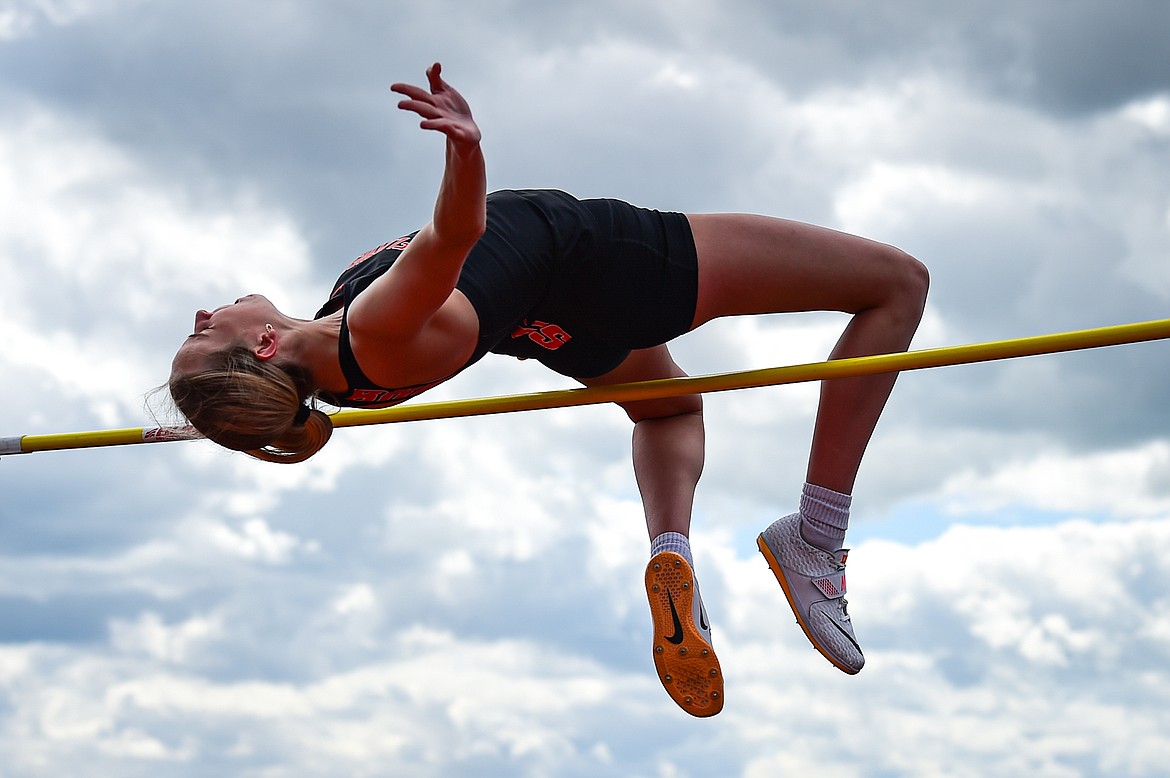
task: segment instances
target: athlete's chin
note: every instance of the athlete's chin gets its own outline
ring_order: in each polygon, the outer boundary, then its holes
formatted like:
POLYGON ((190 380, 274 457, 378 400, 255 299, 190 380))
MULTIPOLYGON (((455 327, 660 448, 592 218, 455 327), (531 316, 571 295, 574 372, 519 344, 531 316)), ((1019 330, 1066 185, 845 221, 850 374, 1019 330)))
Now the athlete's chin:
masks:
POLYGON ((206 361, 205 355, 198 354, 191 348, 180 347, 173 359, 171 365, 171 379, 180 378, 200 372, 206 361))
POLYGON ((253 293, 245 295, 235 300, 234 305, 241 307, 261 307, 276 310, 273 304, 265 295, 253 293))

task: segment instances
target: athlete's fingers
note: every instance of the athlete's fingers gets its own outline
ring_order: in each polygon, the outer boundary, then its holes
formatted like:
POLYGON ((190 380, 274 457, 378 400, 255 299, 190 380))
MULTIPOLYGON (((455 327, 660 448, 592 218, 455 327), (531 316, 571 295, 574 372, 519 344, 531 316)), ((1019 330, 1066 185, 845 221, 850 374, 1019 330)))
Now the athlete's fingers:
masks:
POLYGON ((431 93, 420 87, 412 84, 404 83, 393 83, 390 87, 391 91, 401 94, 415 100, 425 101, 431 99, 431 93))
POLYGON ((441 78, 441 63, 435 62, 426 71, 430 91, 415 85, 397 82, 391 85, 391 90, 407 98, 397 103, 400 109, 413 112, 422 117, 421 128, 441 132, 453 141, 479 143, 480 133, 472 118, 469 106, 461 95, 441 78))
POLYGON ((426 71, 429 86, 432 93, 436 93, 442 90, 446 86, 441 77, 441 63, 435 62, 426 71))
POLYGON ((438 107, 431 103, 413 99, 400 101, 397 106, 401 109, 411 111, 416 113, 428 119, 437 119, 445 113, 438 107))
POLYGON ((421 129, 438 131, 446 134, 453 129, 450 122, 448 120, 440 119, 423 120, 419 125, 421 129))

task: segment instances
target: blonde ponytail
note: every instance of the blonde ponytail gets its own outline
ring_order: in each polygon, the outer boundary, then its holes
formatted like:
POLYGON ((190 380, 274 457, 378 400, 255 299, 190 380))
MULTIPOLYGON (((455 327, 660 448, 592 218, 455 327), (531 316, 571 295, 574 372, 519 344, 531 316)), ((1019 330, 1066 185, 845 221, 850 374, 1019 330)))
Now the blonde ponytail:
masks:
POLYGON ((297 367, 287 368, 259 359, 246 347, 237 346, 216 355, 204 369, 190 374, 173 374, 167 384, 176 406, 204 436, 229 449, 242 451, 260 460, 283 463, 295 463, 304 461, 321 449, 331 436, 333 424, 325 413, 304 403, 311 391, 307 371, 297 367))
POLYGON ((300 405, 306 413, 297 410, 297 418, 285 433, 264 447, 245 451, 252 457, 266 461, 281 463, 296 463, 304 461, 323 448, 330 438, 333 430, 333 425, 328 415, 318 409, 305 405, 300 405))

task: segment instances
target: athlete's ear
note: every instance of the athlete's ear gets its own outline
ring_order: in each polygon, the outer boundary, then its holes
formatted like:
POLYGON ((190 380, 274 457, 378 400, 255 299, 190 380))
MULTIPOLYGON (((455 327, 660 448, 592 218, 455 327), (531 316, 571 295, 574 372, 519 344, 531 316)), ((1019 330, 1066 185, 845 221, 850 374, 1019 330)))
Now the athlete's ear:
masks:
POLYGON ((279 339, 276 330, 270 325, 266 325, 266 329, 260 337, 258 344, 252 351, 259 360, 266 361, 272 359, 278 353, 279 339))

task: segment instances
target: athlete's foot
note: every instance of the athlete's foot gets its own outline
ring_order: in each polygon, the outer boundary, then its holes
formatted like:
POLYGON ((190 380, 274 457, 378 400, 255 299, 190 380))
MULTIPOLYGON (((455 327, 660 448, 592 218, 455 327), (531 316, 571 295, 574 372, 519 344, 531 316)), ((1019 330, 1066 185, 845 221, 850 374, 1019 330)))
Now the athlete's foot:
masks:
POLYGON ((655 667, 666 691, 685 712, 698 717, 714 716, 723 706, 723 679, 719 663, 712 646, 710 628, 692 569, 681 555, 667 551, 653 555, 646 569, 645 581, 653 622, 653 654, 655 667))
POLYGON ((776 521, 759 536, 757 543, 783 590, 800 626, 815 648, 844 673, 855 674, 862 669, 865 660, 855 636, 846 601, 845 568, 847 550, 843 549, 830 553, 808 543, 800 535, 800 514, 793 514, 776 521))

